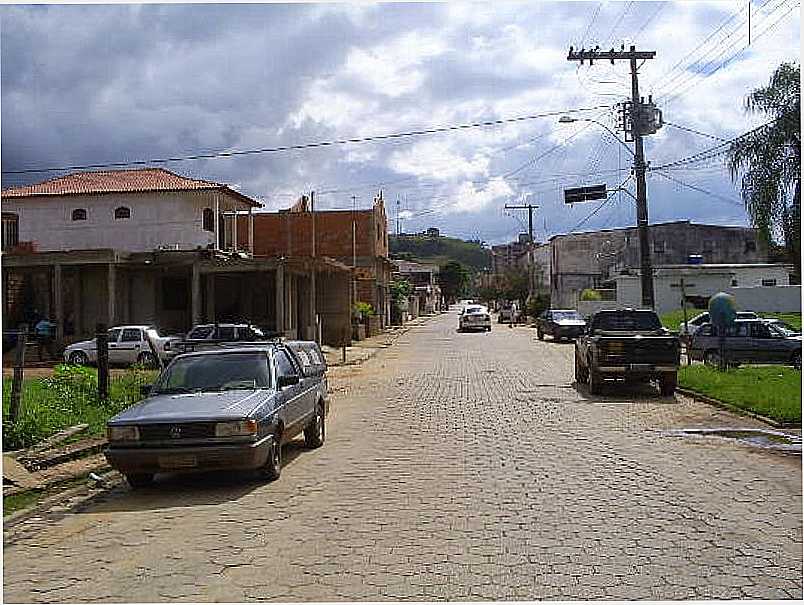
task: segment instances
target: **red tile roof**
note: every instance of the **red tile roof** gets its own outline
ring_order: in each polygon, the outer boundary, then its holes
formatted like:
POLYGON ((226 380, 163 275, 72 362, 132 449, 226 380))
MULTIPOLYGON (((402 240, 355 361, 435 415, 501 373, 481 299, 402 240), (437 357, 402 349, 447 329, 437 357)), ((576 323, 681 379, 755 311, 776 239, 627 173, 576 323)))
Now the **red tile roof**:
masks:
POLYGON ((21 198, 37 196, 53 196, 110 193, 168 191, 203 190, 219 189, 234 195, 250 205, 260 207, 259 203, 245 195, 233 190, 224 184, 184 177, 161 168, 144 168, 146 169, 85 172, 74 173, 31 185, 9 188, 2 191, 2 198, 21 198))

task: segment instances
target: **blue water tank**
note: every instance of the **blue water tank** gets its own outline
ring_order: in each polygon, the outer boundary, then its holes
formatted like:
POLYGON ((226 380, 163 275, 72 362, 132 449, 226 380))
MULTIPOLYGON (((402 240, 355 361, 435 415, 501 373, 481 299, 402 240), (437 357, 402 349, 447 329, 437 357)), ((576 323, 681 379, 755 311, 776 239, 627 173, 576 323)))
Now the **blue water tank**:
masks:
POLYGON ((688 264, 693 265, 699 265, 703 263, 703 256, 698 254, 688 255, 688 264))

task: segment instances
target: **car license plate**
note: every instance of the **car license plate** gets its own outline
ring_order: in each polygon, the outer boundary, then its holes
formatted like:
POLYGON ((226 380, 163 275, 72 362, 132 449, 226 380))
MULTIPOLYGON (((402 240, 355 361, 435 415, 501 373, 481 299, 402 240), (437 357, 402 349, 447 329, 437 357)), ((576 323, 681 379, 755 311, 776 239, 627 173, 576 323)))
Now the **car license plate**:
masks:
POLYGON ((649 364, 631 364, 629 368, 633 371, 651 371, 653 368, 653 366, 649 364))
POLYGON ((160 456, 158 459, 159 467, 165 469, 175 469, 192 468, 197 466, 197 458, 193 455, 182 454, 180 455, 176 455, 160 456))

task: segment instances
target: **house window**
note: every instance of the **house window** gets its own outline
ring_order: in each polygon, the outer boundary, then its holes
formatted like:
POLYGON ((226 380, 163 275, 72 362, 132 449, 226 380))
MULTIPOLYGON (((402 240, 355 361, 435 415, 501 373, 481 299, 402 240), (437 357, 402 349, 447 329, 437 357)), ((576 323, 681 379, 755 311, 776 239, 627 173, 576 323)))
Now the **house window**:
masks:
POLYGON ((733 287, 737 287, 738 285, 738 280, 733 278, 731 281, 731 286, 733 287))
POLYGON ((657 254, 664 254, 665 252, 665 242, 663 241, 654 241, 654 253, 657 254))
POLYGON ((78 221, 87 220, 87 213, 86 209, 81 208, 72 210, 72 221, 78 221))
POLYGON ((746 240, 745 243, 745 252, 747 253, 756 251, 756 241, 752 240, 746 240))
POLYGON ((115 209, 114 214, 115 219, 130 219, 131 215, 131 210, 127 207, 122 206, 115 209))
POLYGON ((764 286, 772 287, 777 285, 777 280, 775 279, 763 279, 761 283, 763 287, 764 286))
POLYGON ((2 250, 8 250, 18 245, 19 241, 19 222, 18 215, 11 213, 2 213, 2 250))
POLYGON ((214 232, 214 211, 210 208, 204 208, 202 214, 202 227, 204 231, 214 232))

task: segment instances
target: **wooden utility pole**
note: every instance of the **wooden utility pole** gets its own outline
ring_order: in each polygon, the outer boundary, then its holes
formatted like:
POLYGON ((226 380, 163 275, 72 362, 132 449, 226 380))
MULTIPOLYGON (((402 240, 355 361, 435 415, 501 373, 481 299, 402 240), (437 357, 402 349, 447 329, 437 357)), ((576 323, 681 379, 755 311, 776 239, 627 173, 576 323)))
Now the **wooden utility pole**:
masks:
POLYGON ((16 422, 19 414, 24 376, 24 365, 25 351, 27 339, 27 324, 21 324, 17 331, 17 338, 10 399, 9 412, 9 419, 12 425, 16 422))
POLYGON ((638 234, 640 245, 640 256, 642 300, 643 307, 654 308, 654 288, 650 253, 646 185, 645 175, 647 166, 644 157, 643 135, 655 132, 655 128, 651 131, 651 125, 655 126, 647 114, 652 110, 652 104, 646 104, 639 94, 638 79, 639 60, 644 61, 655 58, 656 51, 637 51, 634 45, 628 50, 619 50, 601 51, 597 49, 575 51, 571 46, 567 59, 571 61, 578 61, 582 64, 587 59, 591 66, 595 60, 609 60, 613 65, 616 60, 626 60, 630 62, 632 90, 630 108, 631 131, 635 148, 634 159, 634 170, 637 192, 636 201, 638 234))
POLYGON ((109 397, 109 374, 108 335, 107 326, 101 322, 96 325, 96 350, 98 373, 98 399, 102 402, 107 401, 109 397))
POLYGON ((539 207, 539 206, 531 204, 515 205, 509 205, 505 204, 505 209, 528 209, 528 291, 529 297, 533 295, 534 289, 533 266, 533 245, 534 241, 533 232, 533 211, 539 207))

